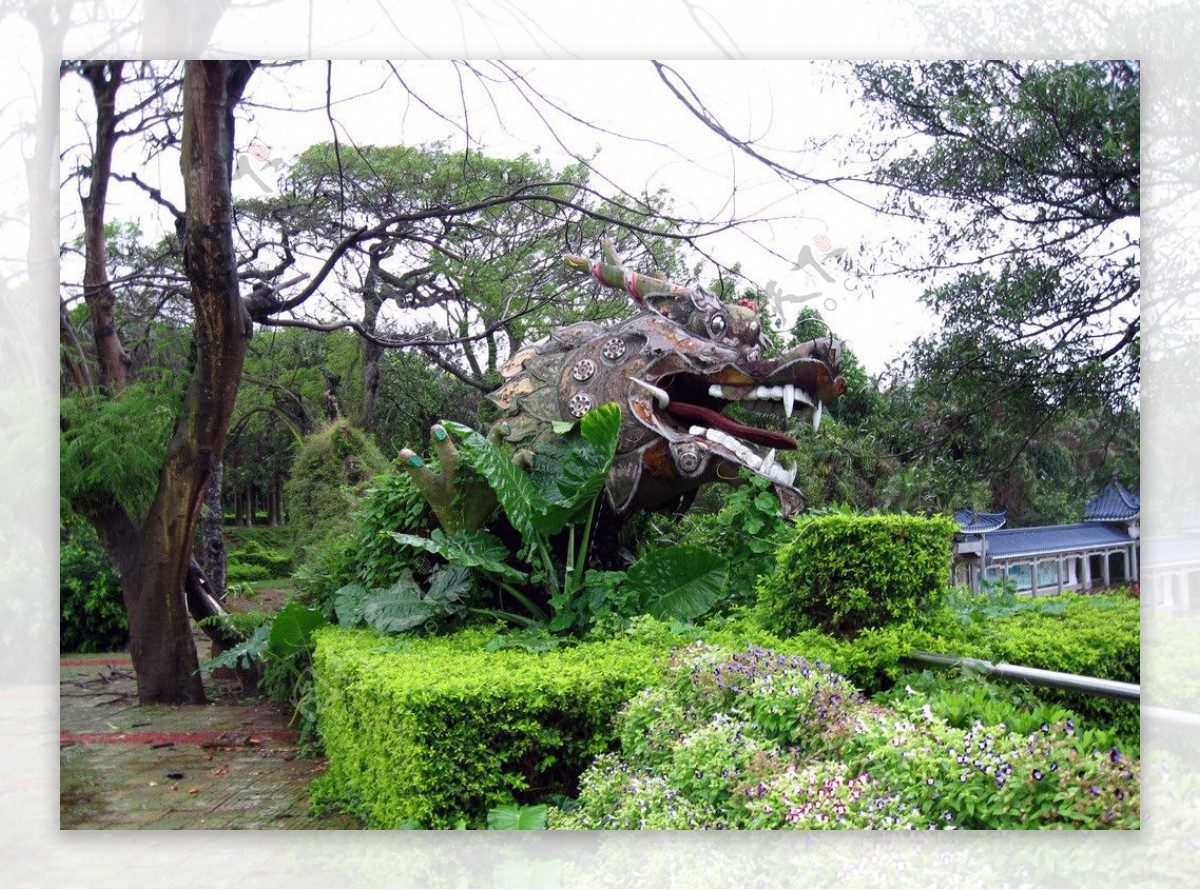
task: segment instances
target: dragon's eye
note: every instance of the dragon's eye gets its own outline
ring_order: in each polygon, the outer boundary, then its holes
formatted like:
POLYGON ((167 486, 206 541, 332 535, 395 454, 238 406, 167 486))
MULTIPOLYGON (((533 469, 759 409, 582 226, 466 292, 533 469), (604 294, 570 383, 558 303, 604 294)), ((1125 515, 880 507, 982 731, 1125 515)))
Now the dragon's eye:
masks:
POLYGON ((719 337, 724 335, 727 329, 728 324, 723 314, 717 313, 710 317, 708 325, 709 331, 714 337, 719 337))

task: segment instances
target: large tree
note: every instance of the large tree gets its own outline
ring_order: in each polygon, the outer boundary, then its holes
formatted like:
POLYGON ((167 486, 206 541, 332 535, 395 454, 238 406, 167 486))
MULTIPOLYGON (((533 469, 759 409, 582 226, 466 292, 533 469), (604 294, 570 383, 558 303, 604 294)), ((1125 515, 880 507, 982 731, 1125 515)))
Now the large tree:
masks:
POLYGON ((922 238, 889 244, 877 259, 877 272, 914 277, 927 285, 922 299, 942 318, 941 330, 913 345, 902 372, 922 396, 938 403, 940 420, 923 446, 962 459, 994 481, 996 503, 1036 508, 1032 479, 1055 451, 1048 443, 1077 435, 1084 417, 1091 432, 1089 447, 1123 436, 1138 395, 1140 344, 1140 69, 1133 62, 1040 63, 947 61, 926 63, 866 63, 853 66, 854 78, 882 126, 859 141, 876 161, 872 180, 888 190, 883 210, 921 223, 922 238))
POLYGON ((443 145, 387 146, 320 143, 307 148, 287 171, 277 196, 240 203, 238 233, 245 252, 254 256, 249 268, 280 270, 298 264, 297 256, 333 251, 352 230, 376 230, 380 221, 404 213, 406 224, 377 232, 347 251, 337 273, 340 285, 360 299, 306 305, 306 316, 283 322, 325 328, 351 326, 362 335, 361 384, 346 412, 367 427, 376 409, 384 348, 408 347, 469 386, 486 393, 498 383, 497 365, 527 341, 545 335, 549 327, 587 318, 602 320, 629 311, 629 301, 617 295, 582 292, 578 276, 561 263, 563 253, 591 251, 606 233, 636 265, 681 277, 680 247, 661 234, 673 228, 657 217, 664 211, 665 197, 653 194, 627 204, 602 199, 589 187, 587 166, 579 163, 560 170, 528 156, 498 159, 480 151, 448 151, 443 145), (504 195, 523 195, 522 201, 496 201, 504 195), (430 212, 438 208, 462 208, 453 214, 430 212))
MULTIPOLYGON (((131 650, 141 702, 198 703, 205 699, 184 591, 189 572, 193 535, 210 478, 220 462, 252 326, 239 290, 232 239, 232 174, 235 108, 256 65, 250 62, 189 62, 183 78, 181 168, 186 197, 183 252, 193 316, 192 365, 149 504, 140 516, 130 511, 131 499, 105 495, 103 478, 71 490, 73 506, 95 525, 118 571, 130 624, 131 650)), ((125 359, 113 324, 102 251, 103 245, 103 196, 111 166, 111 148, 104 157, 104 182, 98 182, 93 164, 92 186, 85 201, 85 240, 90 250, 85 291, 92 317, 97 360, 109 390, 96 398, 123 399, 125 359)), ((96 93, 99 124, 110 118, 121 78, 120 62, 83 68, 96 93)), ((89 419, 76 413, 73 423, 87 426, 89 419)), ((77 443, 82 431, 67 429, 77 443)))

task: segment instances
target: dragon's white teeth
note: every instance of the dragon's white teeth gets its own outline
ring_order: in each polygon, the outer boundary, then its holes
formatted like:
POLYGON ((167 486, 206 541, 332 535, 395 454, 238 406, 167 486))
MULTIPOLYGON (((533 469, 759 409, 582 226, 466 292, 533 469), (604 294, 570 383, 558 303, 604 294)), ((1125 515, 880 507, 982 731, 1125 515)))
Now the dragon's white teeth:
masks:
POLYGON ((812 421, 814 430, 818 430, 821 422, 823 409, 823 403, 818 397, 813 413, 812 421))
POLYGON ((763 457, 760 468, 763 473, 767 473, 775 466, 776 456, 776 449, 772 449, 763 457))
POLYGON ((784 386, 782 394, 785 417, 790 418, 793 412, 795 397, 795 389, 794 385, 789 383, 784 386))
POLYGON ((706 431, 704 427, 698 426, 693 426, 689 428, 689 434, 695 437, 704 437, 706 431))
POLYGON ((630 376, 629 380, 647 390, 654 398, 657 404, 660 409, 666 408, 670 402, 670 397, 666 391, 658 387, 637 378, 630 376))
POLYGON ((708 392, 710 396, 714 398, 724 398, 724 395, 722 386, 717 384, 710 385, 708 392))
POLYGON ((795 468, 788 469, 778 465, 775 465, 768 468, 759 468, 759 473, 777 484, 785 485, 790 487, 795 477, 795 468))

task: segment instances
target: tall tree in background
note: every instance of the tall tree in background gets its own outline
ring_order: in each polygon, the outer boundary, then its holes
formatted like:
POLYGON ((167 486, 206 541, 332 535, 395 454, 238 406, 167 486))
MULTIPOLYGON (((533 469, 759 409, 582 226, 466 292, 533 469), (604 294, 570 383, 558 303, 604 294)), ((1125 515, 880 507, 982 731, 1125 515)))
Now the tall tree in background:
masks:
POLYGON ((853 66, 853 75, 882 128, 859 139, 861 150, 877 161, 872 181, 889 189, 883 211, 920 222, 924 241, 889 244, 881 253, 876 271, 915 277, 929 286, 922 299, 943 319, 942 331, 916 345, 908 373, 919 384, 946 395, 968 413, 1008 402, 1012 421, 1030 436, 1065 411, 1106 408, 1119 415, 1136 395, 1139 379, 1140 69, 1134 62, 1038 63, 949 61, 922 63, 866 63, 853 66))

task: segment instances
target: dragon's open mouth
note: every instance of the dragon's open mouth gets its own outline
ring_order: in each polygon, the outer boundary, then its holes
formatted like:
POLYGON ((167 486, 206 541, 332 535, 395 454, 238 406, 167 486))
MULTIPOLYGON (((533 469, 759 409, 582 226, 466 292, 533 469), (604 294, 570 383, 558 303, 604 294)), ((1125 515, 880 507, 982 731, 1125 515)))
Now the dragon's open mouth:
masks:
POLYGON ((807 358, 795 361, 759 364, 751 370, 729 365, 713 373, 702 374, 691 371, 668 371, 660 376, 649 370, 640 377, 631 377, 635 393, 641 396, 660 430, 673 432, 675 439, 685 436, 704 440, 707 448, 726 459, 748 468, 778 484, 791 488, 795 479, 795 467, 783 467, 776 462, 776 450, 794 450, 798 443, 783 432, 747 425, 721 413, 732 403, 784 421, 801 409, 809 411, 814 428, 820 424, 823 409, 822 388, 833 398, 839 389, 826 363, 807 358))

